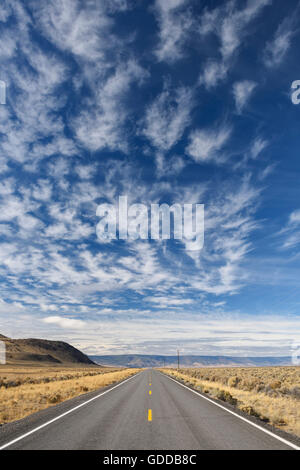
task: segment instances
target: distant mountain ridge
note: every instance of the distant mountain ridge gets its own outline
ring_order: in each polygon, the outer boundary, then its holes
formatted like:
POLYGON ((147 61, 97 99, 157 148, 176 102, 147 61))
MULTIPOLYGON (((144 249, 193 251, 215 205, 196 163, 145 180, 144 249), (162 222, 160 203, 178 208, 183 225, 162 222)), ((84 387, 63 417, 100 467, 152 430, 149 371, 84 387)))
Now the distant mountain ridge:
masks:
MULTIPOLYGON (((222 356, 209 356, 187 355, 185 356, 180 356, 180 367, 205 367, 228 366, 226 367, 237 366, 245 367, 254 366, 276 366, 291 365, 291 357, 244 357, 222 356)), ((98 356, 94 355, 90 358, 95 362, 108 366, 137 367, 177 367, 177 356, 143 355, 116 355, 98 356)))
POLYGON ((90 365, 95 364, 89 357, 76 348, 65 342, 31 338, 27 339, 13 339, 0 335, 0 340, 4 342, 6 346, 6 360, 8 364, 23 363, 34 362, 32 363, 50 364, 83 364, 90 365))

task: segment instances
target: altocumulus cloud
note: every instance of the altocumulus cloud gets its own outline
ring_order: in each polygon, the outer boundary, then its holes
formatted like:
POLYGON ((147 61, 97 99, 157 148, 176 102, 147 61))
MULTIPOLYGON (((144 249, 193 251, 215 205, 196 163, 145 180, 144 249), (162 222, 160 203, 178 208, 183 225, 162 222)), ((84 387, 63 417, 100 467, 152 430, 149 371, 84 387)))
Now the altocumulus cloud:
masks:
POLYGON ((81 320, 63 317, 57 316, 50 316, 52 317, 47 317, 42 320, 44 323, 56 325, 62 328, 67 329, 80 329, 85 326, 85 322, 81 320))
POLYGON ((278 330, 287 332, 298 313, 299 245, 299 185, 290 174, 298 174, 296 111, 289 98, 290 84, 300 77, 297 41, 298 1, 258 0, 239 2, 197 2, 193 0, 154 0, 147 4, 124 0, 104 1, 55 0, 27 1, 3 0, 0 13, 2 41, 0 47, 1 66, 0 79, 7 85, 7 104, 0 107, 0 330, 3 334, 63 337, 91 351, 114 351, 165 352, 181 341, 187 352, 206 351, 288 353, 288 344, 278 330), (205 204, 205 237, 203 250, 193 253, 187 241, 137 241, 102 243, 96 237, 97 207, 100 203, 116 204, 120 195, 127 195, 129 203, 205 204), (263 345, 263 332, 272 331, 263 345), (251 330, 261 311, 265 314, 251 330), (284 304, 280 294, 285 285, 284 304))

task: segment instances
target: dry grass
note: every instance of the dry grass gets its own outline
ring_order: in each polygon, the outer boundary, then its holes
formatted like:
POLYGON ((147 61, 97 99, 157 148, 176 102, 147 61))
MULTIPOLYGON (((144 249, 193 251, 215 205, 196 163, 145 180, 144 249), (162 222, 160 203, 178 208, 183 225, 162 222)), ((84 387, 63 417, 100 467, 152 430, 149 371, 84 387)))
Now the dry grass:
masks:
POLYGON ((0 366, 0 423, 2 424, 17 420, 43 409, 87 392, 93 391, 120 381, 138 372, 138 369, 114 369, 94 367, 51 367, 47 368, 31 367, 0 366))
POLYGON ((182 369, 178 371, 174 369, 162 369, 162 371, 185 382, 185 383, 202 392, 236 406, 243 411, 249 414, 257 417, 273 425, 293 434, 300 436, 300 367, 265 367, 263 368, 226 368, 182 369))

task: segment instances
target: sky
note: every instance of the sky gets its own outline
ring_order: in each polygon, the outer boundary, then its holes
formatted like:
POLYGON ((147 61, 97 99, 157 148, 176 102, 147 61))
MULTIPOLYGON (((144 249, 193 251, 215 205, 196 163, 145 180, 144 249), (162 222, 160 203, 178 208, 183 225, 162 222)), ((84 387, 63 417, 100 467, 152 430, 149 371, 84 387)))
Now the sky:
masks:
POLYGON ((299 44, 300 2, 296 0, 201 1, 197 0, 25 0, 2 0, 0 12, 0 79, 6 85, 6 104, 0 104, 0 332, 10 337, 40 337, 67 341, 89 354, 175 354, 178 348, 184 354, 251 356, 290 356, 300 342, 300 189, 299 181, 300 107, 292 103, 291 84, 300 79, 299 44), (99 240, 96 233, 98 204, 116 204, 121 195, 126 195, 130 204, 205 204, 204 247, 193 252, 186 240, 99 240))

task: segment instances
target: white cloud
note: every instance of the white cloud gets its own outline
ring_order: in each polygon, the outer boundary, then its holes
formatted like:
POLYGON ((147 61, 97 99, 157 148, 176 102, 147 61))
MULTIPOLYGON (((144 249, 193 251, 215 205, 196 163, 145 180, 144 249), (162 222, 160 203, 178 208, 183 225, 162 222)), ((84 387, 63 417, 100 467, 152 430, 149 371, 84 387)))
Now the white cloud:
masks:
POLYGON ((3 4, 2 4, 0 12, 0 21, 4 23, 6 22, 12 13, 12 8, 10 4, 6 2, 3 4))
POLYGON ((300 222, 300 210, 295 210, 297 211, 292 212, 289 217, 289 222, 292 224, 299 224, 300 222))
POLYGON ((268 165, 267 165, 264 170, 260 173, 258 177, 262 181, 268 177, 275 169, 277 165, 276 163, 268 165))
POLYGON ((166 177, 167 176, 173 176, 178 174, 182 171, 186 164, 186 163, 183 158, 177 155, 176 155, 169 157, 165 157, 163 153, 157 153, 155 157, 157 170, 157 175, 160 176, 166 177))
POLYGON ((182 87, 172 91, 167 85, 163 92, 151 103, 146 112, 143 134, 149 139, 153 146, 162 151, 168 151, 179 141, 182 136, 185 129, 190 124, 190 115, 193 105, 193 94, 192 90, 182 87))
POLYGON ((57 325, 62 328, 65 329, 80 329, 84 327, 85 326, 85 322, 81 320, 69 318, 58 316, 51 316, 43 319, 42 321, 45 323, 52 325, 52 324, 57 325))
POLYGON ((0 56, 2 60, 6 60, 10 58, 12 58, 16 51, 17 47, 17 40, 15 36, 12 31, 4 30, 2 33, 1 41, 0 46, 0 56))
POLYGON ((14 193, 16 188, 16 182, 14 178, 9 178, 5 180, 0 182, 0 195, 3 196, 7 196, 14 193))
POLYGON ((250 151, 250 154, 251 158, 256 159, 267 146, 268 146, 269 142, 266 140, 260 137, 257 137, 252 144, 250 151))
POLYGON ((270 0, 248 0, 245 7, 240 10, 232 10, 232 6, 235 3, 229 3, 226 9, 228 14, 222 18, 220 31, 221 51, 222 56, 225 60, 232 56, 232 55, 240 45, 243 37, 246 33, 246 28, 250 22, 254 20, 261 12, 264 7, 269 5, 273 2, 270 0))
POLYGON ((275 33, 273 38, 267 43, 264 52, 263 57, 265 65, 270 68, 278 67, 284 60, 291 45, 293 38, 298 30, 294 28, 298 26, 297 20, 299 17, 299 4, 297 8, 293 13, 293 15, 288 17, 284 19, 277 29, 275 33))
POLYGON ((38 25, 42 33, 62 50, 67 50, 79 58, 88 61, 103 61, 105 52, 107 48, 112 46, 112 35, 107 41, 112 22, 106 13, 102 2, 98 2, 94 0, 85 3, 84 8, 79 0, 52 0, 51 1, 29 2, 32 9, 38 25))
MULTIPOLYGON (((68 342, 88 354, 149 354, 176 355, 178 346, 184 354, 247 356, 289 356, 291 352, 291 346, 296 340, 300 340, 299 333, 299 318, 293 317, 283 318, 277 314, 256 316, 255 322, 252 315, 242 315, 237 312, 216 314, 215 309, 204 315, 198 312, 179 318, 174 318, 174 312, 167 314, 163 311, 149 314, 147 318, 132 320, 126 318, 118 317, 118 335, 115 334, 115 323, 113 319, 107 320, 89 320, 79 327, 69 326, 46 322, 42 318, 20 312, 19 308, 13 307, 10 316, 4 315, 1 319, 3 333, 11 337, 39 337, 68 342), (102 341, 99 343, 99 327, 102 333, 102 341)), ((0 314, 5 312, 6 304, 2 308, 0 303, 0 314)), ((58 317, 71 321, 75 320, 65 317, 58 317)))
POLYGON ((229 140, 231 133, 231 129, 226 126, 222 126, 222 127, 211 129, 198 130, 192 131, 189 137, 189 144, 186 149, 186 152, 197 162, 207 162, 214 161, 217 163, 223 162, 226 158, 220 154, 221 151, 229 140))
POLYGON ((257 85, 255 82, 247 80, 246 80, 234 83, 233 88, 233 93, 234 95, 236 108, 238 113, 241 113, 244 109, 245 107, 248 103, 254 90, 257 85))
POLYGON ((296 247, 300 244, 300 208, 290 213, 287 223, 283 227, 280 231, 276 233, 277 238, 280 240, 280 244, 279 249, 282 250, 294 249, 296 247))
MULTIPOLYGON (((61 53, 47 52, 31 39, 29 24, 32 26, 32 18, 21 4, 17 4, 15 10, 17 24, 13 26, 11 31, 5 30, 9 35, 5 59, 3 79, 16 91, 16 96, 11 96, 7 108, 0 111, 0 130, 5 136, 1 144, 1 153, 8 159, 12 159, 22 163, 27 171, 36 172, 40 161, 50 156, 64 155, 69 156, 80 152, 76 143, 65 135, 65 123, 60 114, 66 103, 67 91, 62 85, 73 80, 74 93, 80 93, 83 84, 90 89, 90 95, 82 103, 81 109, 68 119, 68 124, 72 125, 78 140, 91 150, 106 148, 127 150, 127 141, 123 128, 128 118, 128 109, 123 102, 134 83, 141 83, 148 74, 131 58, 120 62, 118 52, 114 57, 106 55, 108 50, 120 51, 126 44, 119 44, 111 30, 113 23, 110 3, 103 4, 93 0, 84 5, 76 0, 51 1, 29 2, 28 7, 34 17, 34 27, 39 29, 57 48, 73 54, 80 67, 74 75, 70 74, 71 61, 64 61, 61 53), (19 53, 26 59, 19 68, 19 53)), ((125 2, 114 2, 113 11, 124 11, 127 7, 125 2)), ((3 172, 8 169, 6 160, 2 166, 3 172)), ((67 188, 66 180, 59 183, 67 188)))
POLYGON ((6 197, 1 199, 3 200, 0 203, 0 221, 11 221, 16 218, 20 218, 26 215, 27 213, 32 211, 38 207, 36 203, 34 205, 25 198, 23 199, 14 195, 6 196, 6 197))
POLYGON ((75 168, 75 170, 78 175, 80 179, 86 180, 90 179, 94 176, 97 169, 96 165, 95 164, 93 165, 89 164, 91 165, 77 165, 75 168))
POLYGON ((42 201, 48 201, 51 199, 52 193, 52 185, 48 180, 44 180, 40 179, 41 180, 38 180, 37 184, 34 188, 32 194, 35 199, 42 201))
POLYGON ((127 140, 124 128, 128 115, 128 111, 124 103, 124 99, 126 95, 130 90, 133 84, 141 84, 147 76, 147 72, 134 61, 131 60, 126 63, 119 65, 114 72, 103 81, 96 84, 94 99, 85 101, 79 115, 73 119, 73 126, 78 139, 87 148, 93 151, 104 149, 127 151, 127 140))
POLYGON ((57 153, 62 150, 60 142, 69 140, 64 137, 64 124, 58 113, 64 105, 64 94, 57 95, 57 89, 68 79, 69 68, 57 54, 43 51, 33 42, 29 32, 29 26, 32 20, 20 3, 14 3, 14 11, 17 23, 12 25, 10 33, 15 41, 15 47, 11 47, 11 53, 4 58, 3 69, 3 77, 10 91, 7 106, 0 112, 0 130, 4 135, 1 144, 1 152, 5 157, 24 164, 33 171, 36 171, 37 162, 46 156, 57 153), (48 144, 43 147, 41 141, 47 139, 48 144), (20 54, 24 58, 20 67, 20 54))
POLYGON ((62 238, 66 235, 68 231, 66 227, 63 223, 57 223, 59 224, 49 225, 45 231, 45 235, 48 237, 54 237, 55 239, 62 238))
POLYGON ((189 11, 186 7, 189 1, 185 0, 156 0, 155 3, 154 10, 156 14, 159 26, 159 43, 155 51, 156 56, 159 61, 164 61, 172 63, 183 57, 184 53, 184 44, 193 24, 193 20, 189 11))
POLYGON ((58 179, 62 178, 63 177, 69 173, 69 169, 70 163, 68 159, 62 157, 58 157, 60 158, 57 158, 48 165, 48 169, 49 173, 53 178, 58 179))
POLYGON ((199 79, 199 83, 204 85, 208 88, 216 86, 221 80, 225 79, 230 69, 232 60, 234 55, 238 50, 241 45, 244 38, 248 33, 247 28, 250 23, 260 14, 263 8, 271 4, 272 0, 248 0, 244 8, 236 9, 236 2, 226 2, 212 10, 206 9, 201 19, 199 30, 200 36, 205 37, 209 34, 214 34, 218 39, 220 43, 219 54, 220 52, 220 60, 212 59, 208 60, 199 79))
MULTIPOLYGON (((47 290, 48 299, 39 302, 48 305, 72 305, 71 313, 77 304, 89 306, 93 299, 95 309, 101 305, 101 293, 129 291, 149 297, 153 291, 161 297, 167 295, 173 288, 177 290, 177 296, 170 295, 172 301, 182 293, 181 303, 188 305, 189 295, 180 289, 187 288, 192 292, 205 292, 216 294, 236 292, 245 282, 244 271, 240 266, 250 248, 248 237, 255 226, 251 216, 257 192, 248 185, 239 183, 224 187, 220 185, 214 193, 209 193, 203 184, 182 186, 176 183, 159 182, 148 184, 143 181, 133 165, 117 161, 103 166, 105 180, 99 189, 90 180, 72 184, 68 193, 60 190, 57 202, 49 204, 47 198, 36 200, 30 198, 36 189, 36 183, 24 188, 23 199, 12 194, 5 196, 5 204, 0 212, 6 223, 24 224, 23 230, 31 228, 30 243, 25 243, 19 238, 26 235, 19 231, 10 241, 11 251, 6 246, 0 250, 5 256, 0 259, 0 274, 14 284, 19 291, 26 290, 34 300, 47 290), (160 202, 163 193, 173 203, 207 203, 210 208, 206 214, 205 248, 190 269, 188 276, 184 272, 188 247, 182 242, 177 253, 173 252, 173 242, 152 244, 147 242, 138 242, 126 244, 118 255, 114 250, 108 252, 102 247, 91 249, 90 243, 95 235, 95 215, 96 205, 92 204, 97 198, 110 195, 113 203, 117 193, 130 194, 132 202, 160 202), (28 211, 36 215, 48 213, 47 224, 41 227, 28 211)), ((56 161, 60 169, 55 176, 70 170, 63 159, 56 161)), ((54 177, 54 164, 48 178, 54 177)), ((15 189, 13 183, 8 191, 15 189)), ((172 302, 174 308, 181 307, 172 302)))
POLYGON ((228 71, 228 67, 225 63, 214 60, 208 60, 206 64, 202 73, 199 78, 199 85, 204 85, 207 89, 214 88, 221 81, 226 78, 228 71))
POLYGON ((217 294, 237 291, 246 280, 247 272, 240 268, 240 264, 245 258, 251 248, 249 236, 258 226, 253 217, 259 200, 260 190, 252 187, 246 179, 234 189, 224 187, 220 194, 212 201, 208 200, 206 204, 205 217, 205 239, 204 248, 201 254, 201 260, 199 276, 193 279, 192 284, 195 288, 217 294))
POLYGON ((134 5, 133 0, 103 0, 103 3, 108 11, 111 13, 119 12, 123 12, 131 9, 134 5))

